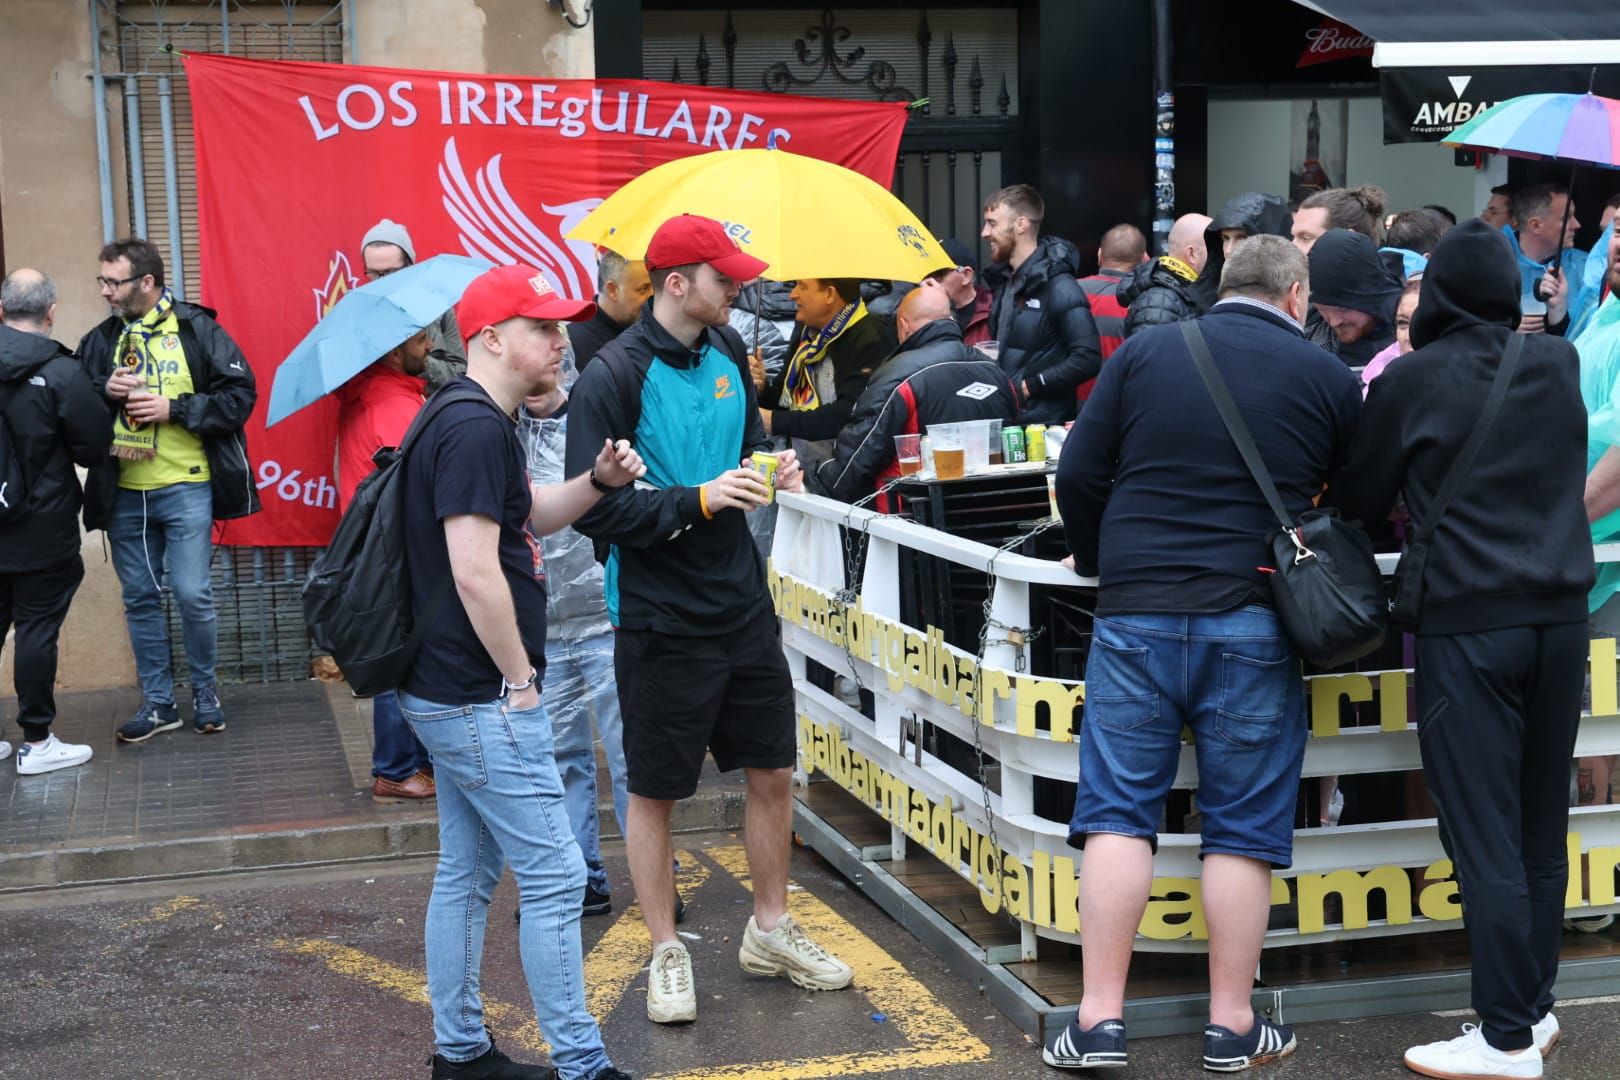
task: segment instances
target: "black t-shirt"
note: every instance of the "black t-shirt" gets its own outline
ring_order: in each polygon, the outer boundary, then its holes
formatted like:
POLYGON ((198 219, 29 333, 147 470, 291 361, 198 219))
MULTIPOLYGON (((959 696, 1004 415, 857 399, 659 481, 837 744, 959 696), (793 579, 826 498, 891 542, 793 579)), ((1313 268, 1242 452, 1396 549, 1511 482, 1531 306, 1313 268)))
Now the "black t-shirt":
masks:
MULTIPOLYGON (((449 517, 468 514, 482 515, 499 523, 498 559, 512 594, 520 633, 531 664, 541 673, 545 666, 546 599, 541 548, 529 525, 532 501, 524 458, 513 421, 503 416, 494 402, 466 401, 447 405, 420 436, 407 458, 405 525, 409 576, 417 619, 422 617, 438 586, 451 575, 443 523, 449 517)), ((500 697, 502 674, 476 635, 453 584, 434 615, 404 688, 411 695, 448 706, 487 703, 500 697)), ((463 376, 456 384, 477 386, 463 376)))

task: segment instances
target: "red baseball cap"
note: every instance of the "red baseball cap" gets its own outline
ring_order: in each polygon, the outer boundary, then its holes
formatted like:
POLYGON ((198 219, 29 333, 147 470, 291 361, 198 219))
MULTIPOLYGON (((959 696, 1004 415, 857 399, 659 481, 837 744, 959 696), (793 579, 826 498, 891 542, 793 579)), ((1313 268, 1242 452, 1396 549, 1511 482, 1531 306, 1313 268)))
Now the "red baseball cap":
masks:
POLYGON ((454 312, 464 341, 468 341, 486 327, 520 316, 546 320, 577 321, 592 318, 596 309, 593 301, 571 299, 558 294, 540 271, 531 266, 517 264, 496 267, 482 274, 467 287, 454 312))
POLYGON ((747 282, 759 277, 768 267, 768 263, 742 251, 720 222, 700 215, 683 214, 663 222, 651 239, 644 260, 649 270, 664 269, 698 263, 708 263, 718 271, 739 282, 747 282))

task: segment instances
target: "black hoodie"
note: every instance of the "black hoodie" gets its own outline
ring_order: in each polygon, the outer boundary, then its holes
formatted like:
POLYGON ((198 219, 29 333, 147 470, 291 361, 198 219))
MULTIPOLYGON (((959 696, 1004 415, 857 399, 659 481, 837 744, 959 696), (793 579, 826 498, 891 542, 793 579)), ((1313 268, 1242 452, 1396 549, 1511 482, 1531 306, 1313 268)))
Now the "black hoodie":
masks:
POLYGON ((1365 235, 1344 229, 1332 229, 1323 234, 1312 247, 1308 257, 1311 311, 1307 319, 1306 335, 1352 366, 1363 366, 1395 340, 1394 317, 1405 282, 1389 265, 1365 235), (1314 307, 1323 304, 1373 315, 1378 323, 1358 341, 1342 345, 1314 307))
POLYGON ((1258 192, 1248 192, 1231 198, 1206 228, 1205 239, 1207 255, 1206 263, 1192 291, 1200 315, 1207 312, 1218 299, 1220 278, 1225 260, 1221 231, 1226 229, 1241 229, 1246 237, 1257 235, 1274 235, 1286 238, 1291 237, 1292 215, 1285 201, 1279 196, 1258 192))
MULTIPOLYGON (((1457 634, 1518 626, 1586 621, 1586 595, 1594 580, 1593 552, 1583 499, 1586 471, 1586 415, 1579 389, 1579 360, 1572 346, 1558 337, 1527 335, 1519 368, 1507 392, 1501 414, 1439 526, 1427 561, 1425 602, 1419 634, 1457 634)), ((1393 361, 1371 385, 1349 465, 1333 489, 1333 498, 1350 517, 1381 524, 1401 493, 1415 522, 1422 523, 1447 470, 1476 424, 1507 343, 1518 324, 1520 282, 1515 259, 1501 233, 1473 219, 1450 231, 1430 257, 1411 331, 1414 351, 1393 361)))
POLYGON ((6 425, 23 473, 27 513, 21 520, 0 527, 0 573, 24 572, 51 567, 77 555, 81 547, 78 514, 83 496, 74 464, 88 467, 106 462, 112 442, 112 416, 98 390, 68 348, 41 334, 0 326, 0 398, 11 398, 4 408, 6 425))

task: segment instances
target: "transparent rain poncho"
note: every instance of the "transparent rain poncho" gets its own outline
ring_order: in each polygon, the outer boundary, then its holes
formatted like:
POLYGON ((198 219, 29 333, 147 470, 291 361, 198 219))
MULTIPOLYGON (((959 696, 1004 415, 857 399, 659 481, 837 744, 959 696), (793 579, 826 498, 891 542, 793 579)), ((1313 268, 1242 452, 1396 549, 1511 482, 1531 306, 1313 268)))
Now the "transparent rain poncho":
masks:
MULTIPOLYGON (((1611 295, 1598 307, 1575 342, 1581 365, 1581 391, 1588 414, 1588 471, 1612 447, 1620 443, 1620 295, 1611 295)), ((1620 590, 1620 563, 1599 563, 1597 583, 1589 597, 1589 610, 1595 611, 1620 590)), ((1592 524, 1593 542, 1602 543, 1620 540, 1620 511, 1616 511, 1592 524)))

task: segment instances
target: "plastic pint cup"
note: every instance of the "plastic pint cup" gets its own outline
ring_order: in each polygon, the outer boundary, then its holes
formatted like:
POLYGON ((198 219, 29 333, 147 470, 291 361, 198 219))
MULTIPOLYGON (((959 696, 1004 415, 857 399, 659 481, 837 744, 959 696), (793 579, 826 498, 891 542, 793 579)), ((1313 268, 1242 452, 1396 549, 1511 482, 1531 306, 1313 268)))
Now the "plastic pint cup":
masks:
POLYGON ((770 500, 774 502, 775 488, 775 479, 779 466, 779 460, 776 454, 767 452, 755 452, 751 455, 750 464, 753 470, 758 474, 770 493, 770 500))
POLYGON ((912 475, 920 472, 922 467, 921 436, 914 433, 894 436, 897 463, 900 475, 912 475))
POLYGON ((937 478, 943 480, 961 478, 964 474, 965 459, 963 433, 959 424, 932 425, 928 431, 932 446, 934 467, 937 478))

